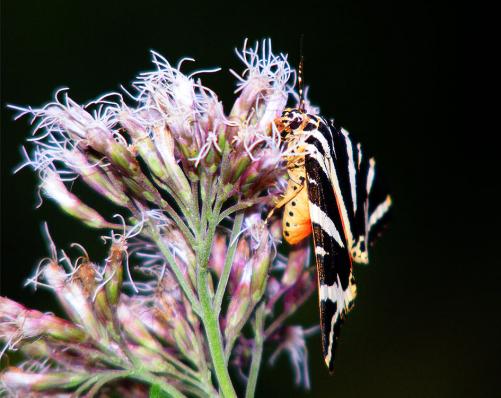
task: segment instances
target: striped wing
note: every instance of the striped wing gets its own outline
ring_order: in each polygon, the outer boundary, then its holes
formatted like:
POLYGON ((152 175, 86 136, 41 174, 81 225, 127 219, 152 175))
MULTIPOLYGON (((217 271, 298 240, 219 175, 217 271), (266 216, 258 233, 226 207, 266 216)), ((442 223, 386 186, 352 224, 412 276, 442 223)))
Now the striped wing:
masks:
POLYGON ((339 202, 339 207, 345 228, 346 237, 351 256, 354 262, 365 264, 369 262, 368 251, 368 246, 372 244, 389 217, 389 210, 391 206, 391 199, 381 178, 376 178, 376 166, 374 158, 364 157, 360 143, 354 141, 346 130, 336 128, 333 124, 331 128, 325 123, 321 123, 319 129, 319 133, 326 137, 332 138, 332 185, 339 202))
POLYGON ((319 282, 319 292, 323 353, 329 371, 333 370, 336 341, 339 336, 340 327, 346 313, 350 308, 356 295, 356 288, 352 272, 352 261, 368 263, 367 244, 373 238, 372 229, 376 230, 377 225, 386 218, 391 201, 376 184, 374 160, 364 158, 359 144, 353 142, 346 130, 331 128, 323 120, 316 129, 308 132, 309 136, 306 147, 307 154, 305 164, 306 169, 310 215, 312 225, 319 282))

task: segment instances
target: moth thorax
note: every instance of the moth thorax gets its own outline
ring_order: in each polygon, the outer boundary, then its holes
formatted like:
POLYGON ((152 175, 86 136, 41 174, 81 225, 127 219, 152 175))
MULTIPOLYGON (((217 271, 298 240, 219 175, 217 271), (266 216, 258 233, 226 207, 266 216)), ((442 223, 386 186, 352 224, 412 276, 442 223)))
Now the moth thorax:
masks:
POLYGON ((297 109, 286 108, 283 112, 280 118, 275 120, 275 124, 280 132, 283 139, 288 141, 291 135, 293 136, 302 133, 302 128, 308 121, 308 115, 297 109))

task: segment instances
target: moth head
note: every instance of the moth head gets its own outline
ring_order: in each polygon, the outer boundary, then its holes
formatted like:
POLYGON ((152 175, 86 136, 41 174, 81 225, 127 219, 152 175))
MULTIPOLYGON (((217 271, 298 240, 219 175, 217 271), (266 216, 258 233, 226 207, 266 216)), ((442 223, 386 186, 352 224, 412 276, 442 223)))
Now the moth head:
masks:
POLYGON ((286 108, 283 112, 281 116, 275 120, 275 124, 283 139, 287 141, 299 134, 302 133, 302 129, 307 122, 308 122, 308 118, 307 114, 296 108, 286 108))

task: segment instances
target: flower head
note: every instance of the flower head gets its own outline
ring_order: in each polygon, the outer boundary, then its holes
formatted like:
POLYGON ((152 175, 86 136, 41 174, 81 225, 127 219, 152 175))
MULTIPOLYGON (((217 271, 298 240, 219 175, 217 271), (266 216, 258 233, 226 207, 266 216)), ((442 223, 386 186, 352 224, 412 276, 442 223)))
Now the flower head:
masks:
POLYGON ((292 249, 288 258, 278 252, 282 227, 277 217, 266 218, 287 184, 284 155, 291 151, 281 137, 274 122, 280 116, 293 92, 294 71, 283 54, 274 54, 269 40, 236 52, 244 64, 243 73, 231 72, 237 77, 236 100, 227 115, 215 91, 203 85, 203 75, 220 69, 185 72, 191 59, 182 59, 175 67, 157 52, 152 52, 154 70, 140 74, 125 94, 109 93, 83 106, 70 99, 66 89, 58 91, 53 102, 39 108, 14 107, 20 115, 31 115, 34 131, 24 152, 25 163, 40 175, 40 194, 53 200, 68 214, 97 229, 112 229, 104 238, 110 249, 103 261, 93 261, 81 245, 73 245, 80 255, 74 260, 50 241, 50 257, 40 262, 29 284, 51 290, 65 310, 68 320, 26 308, 7 299, 0 299, 0 336, 6 351, 19 349, 27 361, 0 374, 0 382, 7 394, 67 394, 92 396, 106 383, 108 391, 123 396, 146 396, 145 384, 154 384, 171 396, 236 396, 226 364, 236 364, 240 375, 252 370, 250 352, 269 342, 290 353, 297 378, 308 384, 303 329, 286 325, 287 318, 312 294, 315 278, 308 264, 309 251, 306 243, 292 249), (119 214, 105 214, 85 204, 85 199, 74 193, 69 185, 82 182, 115 205, 119 214))

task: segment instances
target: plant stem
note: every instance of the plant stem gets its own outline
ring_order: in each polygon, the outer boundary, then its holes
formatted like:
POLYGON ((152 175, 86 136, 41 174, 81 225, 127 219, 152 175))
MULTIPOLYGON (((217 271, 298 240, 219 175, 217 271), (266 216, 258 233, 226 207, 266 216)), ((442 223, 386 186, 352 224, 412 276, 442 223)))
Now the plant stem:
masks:
POLYGON ((168 394, 173 398, 186 398, 186 396, 173 386, 165 381, 165 380, 150 373, 145 371, 138 370, 130 373, 130 377, 139 381, 147 383, 151 385, 158 385, 162 390, 168 394))
POLYGON ((199 269, 200 277, 199 293, 202 311, 202 321, 206 332, 208 344, 215 372, 221 390, 225 398, 236 398, 236 394, 230 378, 226 364, 223 348, 222 337, 217 317, 212 307, 208 285, 207 270, 199 269))
POLYGON ((231 381, 225 360, 222 336, 219 323, 219 316, 216 314, 212 305, 212 299, 209 287, 209 276, 208 263, 216 228, 220 210, 222 204, 220 198, 216 198, 215 204, 212 212, 209 203, 212 199, 210 197, 210 191, 212 191, 212 185, 210 182, 206 184, 204 191, 206 196, 203 201, 203 206, 200 225, 201 227, 198 233, 203 240, 197 247, 197 281, 198 293, 201 309, 201 319, 206 333, 209 350, 218 383, 224 398, 237 398, 236 393, 231 381), (207 228, 204 232, 202 228, 207 224, 207 228))
POLYGON ((231 206, 222 212, 221 213, 219 217, 218 223, 221 223, 224 219, 232 214, 232 213, 243 210, 255 205, 261 201, 264 201, 260 198, 253 198, 255 199, 251 199, 244 201, 242 201, 232 206, 231 206))
POLYGON ((256 384, 257 386, 257 380, 261 363, 263 348, 264 338, 263 334, 265 315, 265 304, 263 303, 257 308, 255 316, 255 326, 254 324, 255 333, 254 344, 252 352, 252 358, 251 365, 249 373, 248 381, 246 389, 245 398, 253 398, 255 394, 256 384))
POLYGON ((221 309, 222 302, 229 278, 232 265, 238 241, 237 237, 240 232, 243 220, 244 212, 242 211, 236 215, 233 226, 229 242, 229 245, 222 273, 218 283, 217 290, 214 299, 214 311, 217 317, 219 316, 221 309))
POLYGON ((162 201, 162 209, 168 213, 170 217, 174 220, 179 229, 186 239, 191 246, 194 247, 195 243, 194 237, 190 230, 186 224, 178 214, 167 201, 162 201))
POLYGON ((110 372, 109 374, 105 374, 98 378, 96 383, 89 390, 85 396, 87 398, 91 398, 95 396, 103 386, 111 381, 121 378, 125 378, 129 376, 129 372, 127 371, 119 371, 115 372, 110 372))

